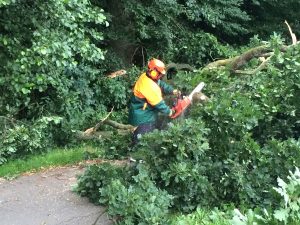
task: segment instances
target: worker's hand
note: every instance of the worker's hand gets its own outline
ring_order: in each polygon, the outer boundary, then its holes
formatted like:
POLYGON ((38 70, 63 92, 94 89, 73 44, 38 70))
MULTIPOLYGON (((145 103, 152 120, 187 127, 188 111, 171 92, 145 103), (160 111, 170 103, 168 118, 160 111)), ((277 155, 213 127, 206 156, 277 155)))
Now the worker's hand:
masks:
POLYGON ((173 95, 178 96, 178 97, 181 96, 181 91, 177 89, 174 89, 173 91, 173 95))
POLYGON ((169 117, 172 117, 175 113, 176 112, 173 108, 170 110, 169 117))

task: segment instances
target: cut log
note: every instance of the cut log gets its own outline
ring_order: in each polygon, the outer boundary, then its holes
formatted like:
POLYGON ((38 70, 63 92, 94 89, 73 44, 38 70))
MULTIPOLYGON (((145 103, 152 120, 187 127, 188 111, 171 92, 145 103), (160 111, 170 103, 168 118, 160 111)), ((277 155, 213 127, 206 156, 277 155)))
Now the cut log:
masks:
POLYGON ((197 93, 193 94, 192 102, 194 103, 198 103, 205 102, 209 100, 209 97, 208 97, 204 94, 201 92, 195 92, 197 93))

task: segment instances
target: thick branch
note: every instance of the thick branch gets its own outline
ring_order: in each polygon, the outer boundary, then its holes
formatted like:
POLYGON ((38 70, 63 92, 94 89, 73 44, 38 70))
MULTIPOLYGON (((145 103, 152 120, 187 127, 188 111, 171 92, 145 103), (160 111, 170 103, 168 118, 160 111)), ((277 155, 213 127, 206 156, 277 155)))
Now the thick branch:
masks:
POLYGON ((111 126, 117 129, 126 130, 133 130, 135 127, 131 125, 127 124, 122 124, 112 120, 105 120, 103 123, 107 125, 111 126))
POLYGON ((111 114, 113 111, 114 107, 112 107, 111 111, 99 122, 93 127, 87 129, 87 131, 86 129, 84 133, 86 134, 90 134, 97 131, 98 128, 102 125, 104 121, 108 119, 108 118, 111 114))
POLYGON ((108 138, 112 136, 113 134, 113 132, 111 131, 103 131, 99 132, 95 131, 93 132, 89 132, 75 131, 74 133, 76 138, 80 139, 81 140, 87 140, 98 139, 100 140, 104 138, 108 138))
POLYGON ((94 126, 94 131, 96 131, 101 125, 103 123, 106 121, 113 111, 114 107, 113 106, 111 110, 108 114, 108 115, 99 122, 94 126))
POLYGON ((264 45, 263 46, 259 46, 251 49, 247 51, 240 56, 238 57, 232 62, 231 66, 231 70, 234 74, 235 72, 235 70, 237 70, 247 63, 247 62, 256 57, 258 57, 262 55, 263 54, 270 52, 270 50, 268 46, 264 45))
POLYGON ((252 70, 244 70, 246 71, 240 70, 235 70, 235 73, 238 74, 242 74, 251 75, 255 74, 260 71, 264 69, 266 66, 268 62, 269 60, 270 62, 270 60, 274 54, 274 53, 266 59, 264 60, 263 61, 258 67, 252 70))
POLYGON ((129 132, 134 130, 135 128, 134 126, 127 124, 122 124, 115 121, 106 119, 106 120, 100 122, 94 127, 90 128, 83 132, 86 135, 92 135, 97 132, 97 131, 100 126, 105 124, 117 129, 118 131, 122 132, 121 130, 129 132))
POLYGON ((204 69, 213 69, 218 67, 230 65, 234 60, 236 60, 239 56, 236 57, 227 59, 218 60, 210 63, 205 66, 204 69))
MULTIPOLYGON (((210 69, 212 69, 224 66, 228 66, 231 72, 237 74, 254 74, 263 69, 266 67, 267 63, 274 54, 268 45, 264 45, 260 46, 250 49, 244 53, 239 56, 227 59, 218 60, 214 62, 210 63, 203 68, 203 70, 210 69), (260 57, 268 57, 268 59, 263 61, 256 69, 247 71, 239 70, 241 68, 248 62, 252 59, 254 58, 258 58, 260 57)), ((280 49, 280 51, 284 52, 291 46, 287 46, 283 45, 280 49)))

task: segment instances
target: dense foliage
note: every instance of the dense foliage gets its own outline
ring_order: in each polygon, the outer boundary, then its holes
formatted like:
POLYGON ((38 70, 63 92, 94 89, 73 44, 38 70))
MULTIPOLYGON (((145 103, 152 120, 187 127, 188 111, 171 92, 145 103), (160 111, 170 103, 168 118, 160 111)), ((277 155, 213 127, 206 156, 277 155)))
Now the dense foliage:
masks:
POLYGON ((145 65, 146 61, 149 57, 161 57, 167 61, 180 62, 185 62, 198 65, 202 65, 217 58, 224 56, 224 52, 220 52, 212 39, 211 35, 216 36, 220 41, 235 44, 248 42, 248 38, 256 34, 266 38, 275 31, 282 33, 287 37, 289 33, 284 21, 285 19, 294 27, 294 31, 298 36, 299 16, 299 1, 294 0, 284 1, 229 0, 207 0, 203 1, 189 0, 152 0, 148 1, 118 0, 99 0, 98 3, 105 11, 109 16, 110 26, 105 34, 105 38, 110 53, 109 57, 115 62, 115 57, 118 57, 126 65, 133 63, 140 65, 145 65))
POLYGON ((1 22, 0 26, 1 34, 0 38, 1 52, 0 56, 1 62, 1 95, 1 114, 8 115, 21 119, 29 119, 47 113, 61 113, 69 116, 70 108, 75 108, 79 110, 89 102, 87 98, 92 94, 84 86, 88 87, 88 82, 95 78, 96 72, 93 64, 104 58, 103 51, 95 44, 104 37, 98 27, 105 22, 105 17, 100 9, 91 6, 88 1, 52 1, 48 2, 40 1, 20 1, 1 8, 1 22))
POLYGON ((296 9, 300 6, 300 2, 296 0, 281 1, 279 0, 253 0, 249 1, 244 1, 243 9, 247 11, 247 13, 250 17, 253 23, 246 25, 246 29, 248 29, 250 34, 258 34, 263 37, 271 34, 275 31, 283 33, 286 33, 287 29, 284 23, 285 19, 294 27, 293 31, 299 36, 299 11, 296 9))
MULTIPOLYGON (((157 192, 165 191, 171 196, 172 200, 168 210, 184 212, 192 212, 197 208, 222 208, 226 205, 232 205, 244 210, 257 208, 258 215, 265 209, 275 214, 268 217, 263 217, 265 221, 289 221, 289 224, 297 224, 299 211, 297 196, 291 209, 278 209, 283 207, 273 189, 277 184, 277 177, 286 178, 300 163, 299 114, 299 85, 300 81, 299 70, 299 46, 290 48, 284 53, 278 52, 277 44, 282 41, 276 36, 271 39, 270 43, 276 53, 266 70, 252 76, 236 77, 226 68, 187 74, 182 73, 179 79, 182 88, 190 89, 192 85, 204 80, 207 85, 206 92, 210 94, 211 100, 203 105, 194 105, 186 118, 182 118, 169 124, 168 129, 161 131, 157 130, 147 135, 143 136, 139 145, 133 148, 131 155, 142 162, 128 167, 129 173, 138 173, 137 177, 147 170, 147 175, 140 182, 149 182, 149 189, 153 190, 153 184, 158 188, 157 192)), ((98 201, 108 205, 109 213, 114 216, 122 216, 121 224, 150 224, 145 209, 144 216, 141 212, 134 214, 139 217, 139 222, 128 219, 133 217, 132 212, 129 206, 141 210, 140 206, 133 203, 127 202, 127 206, 122 209, 114 207, 123 203, 123 195, 128 196, 141 190, 132 178, 120 175, 122 183, 115 183, 115 179, 106 185, 101 185, 96 192, 99 196, 98 201), (117 192, 111 187, 116 185, 121 192, 117 192)), ((248 217, 234 217, 233 220, 243 222, 251 219, 250 211, 248 217)), ((79 180, 79 194, 84 190, 85 182, 79 180)), ((139 194, 146 205, 148 200, 147 194, 139 194)), ((159 208, 166 213, 165 206, 155 205, 159 208)), ((88 170, 82 179, 91 176, 88 170)), ((166 221, 160 221, 156 224, 166 224, 166 221)), ((107 178, 101 178, 106 182, 107 178)), ((171 214, 166 214, 164 218, 171 214)))
POLYGON ((16 149, 26 148, 21 152, 29 152, 40 151, 54 144, 67 144, 71 139, 71 130, 80 129, 87 126, 103 116, 110 107, 120 108, 126 106, 129 92, 128 86, 124 85, 124 80, 112 81, 104 78, 104 73, 110 71, 102 65, 102 69, 97 68, 103 63, 105 51, 101 46, 103 39, 103 33, 109 25, 102 9, 92 4, 88 1, 23 1, 0 1, 0 90, 1 94, 0 99, 0 123, 1 137, 4 142, 0 148, 2 162, 13 153, 17 153, 16 149), (56 131, 60 135, 49 135, 50 142, 42 141, 43 145, 35 144, 43 140, 36 134, 41 132, 50 134, 50 130, 37 128, 37 132, 35 132, 36 123, 44 117, 52 117, 59 116, 62 120, 56 131), (11 138, 12 135, 21 140, 33 141, 28 145, 40 146, 29 149, 16 138, 11 138), (27 138, 28 134, 32 138, 27 138))
POLYGON ((238 209, 234 209, 232 214, 227 212, 227 214, 219 210, 214 209, 210 212, 199 208, 191 214, 176 217, 175 219, 171 221, 171 225, 186 224, 198 224, 201 220, 201 224, 235 225, 260 224, 286 224, 295 225, 300 222, 299 215, 299 200, 300 177, 299 170, 300 169, 296 168, 295 172, 290 172, 286 182, 278 177, 278 184, 273 188, 275 191, 274 195, 278 196, 277 200, 278 206, 273 209, 261 209, 257 208, 253 210, 251 209, 247 210, 247 212, 243 214, 238 209))

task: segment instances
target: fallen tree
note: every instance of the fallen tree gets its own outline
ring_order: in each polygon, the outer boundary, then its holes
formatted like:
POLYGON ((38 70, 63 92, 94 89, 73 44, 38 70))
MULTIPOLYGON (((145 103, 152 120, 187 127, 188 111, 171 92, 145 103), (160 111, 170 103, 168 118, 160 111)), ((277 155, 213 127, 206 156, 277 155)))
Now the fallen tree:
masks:
MULTIPOLYGON (((262 45, 250 49, 238 56, 226 59, 217 60, 208 64, 199 71, 211 70, 222 67, 227 67, 231 74, 253 75, 266 68, 270 60, 275 54, 273 50, 270 45, 262 45), (256 68, 252 69, 243 69, 243 67, 253 59, 257 58, 260 63, 256 68)), ((106 125, 114 127, 118 134, 127 134, 134 131, 135 127, 131 125, 127 124, 122 124, 112 120, 108 119, 113 110, 104 118, 93 127, 90 128, 83 132, 81 131, 76 131, 76 136, 80 139, 100 139, 104 137, 110 137, 114 133, 111 131, 98 131, 101 126, 106 125)), ((174 63, 169 63, 167 66, 167 73, 175 74, 179 71, 195 71, 195 68, 188 64, 174 63)), ((300 43, 297 39, 295 34, 292 31, 288 23, 285 20, 285 22, 288 27, 292 40, 292 44, 287 46, 286 45, 282 45, 279 50, 282 52, 286 52, 288 48, 290 48, 300 43)), ((205 102, 210 99, 202 92, 198 92, 193 95, 193 102, 205 102)), ((126 70, 119 70, 107 76, 110 78, 114 78, 118 76, 126 75, 126 70)))
MULTIPOLYGON (((248 50, 242 54, 228 59, 223 59, 212 62, 205 66, 202 70, 207 70, 214 69, 220 67, 227 67, 233 75, 234 74, 241 74, 252 75, 266 68, 267 64, 274 55, 274 50, 268 45, 261 45, 248 50), (242 70, 243 66, 244 66, 251 60, 255 58, 257 58, 262 63, 255 68, 251 70, 242 70)), ((288 27, 292 40, 292 44, 288 46, 284 45, 281 46, 280 51, 283 52, 287 51, 287 49, 292 47, 300 43, 297 39, 295 34, 292 31, 286 20, 285 22, 288 27)))

